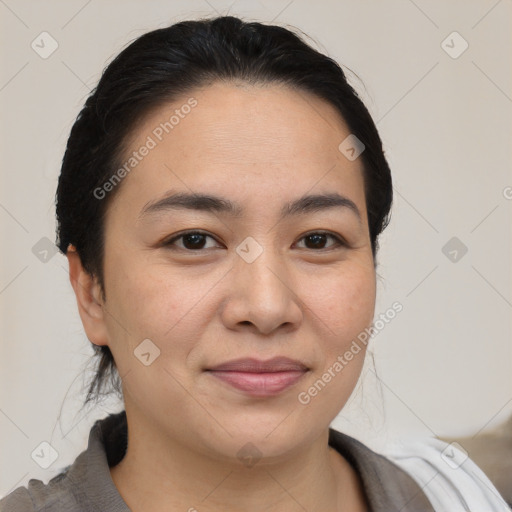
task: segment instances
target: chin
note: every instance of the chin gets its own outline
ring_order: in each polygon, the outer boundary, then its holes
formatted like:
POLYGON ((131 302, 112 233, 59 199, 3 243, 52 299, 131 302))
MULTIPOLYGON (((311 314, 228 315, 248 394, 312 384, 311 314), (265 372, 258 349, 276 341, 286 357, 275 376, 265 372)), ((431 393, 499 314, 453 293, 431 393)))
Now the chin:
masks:
POLYGON ((208 436, 203 438, 203 442, 214 456, 222 458, 227 462, 231 462, 235 459, 243 464, 248 465, 248 461, 262 460, 260 462, 274 463, 288 456, 305 444, 313 442, 321 432, 308 432, 303 422, 297 421, 288 422, 285 420, 287 413, 282 410, 280 415, 261 417, 247 415, 243 420, 239 418, 232 422, 219 421, 222 425, 226 425, 227 432, 218 425, 213 429, 217 435, 210 431, 208 436))

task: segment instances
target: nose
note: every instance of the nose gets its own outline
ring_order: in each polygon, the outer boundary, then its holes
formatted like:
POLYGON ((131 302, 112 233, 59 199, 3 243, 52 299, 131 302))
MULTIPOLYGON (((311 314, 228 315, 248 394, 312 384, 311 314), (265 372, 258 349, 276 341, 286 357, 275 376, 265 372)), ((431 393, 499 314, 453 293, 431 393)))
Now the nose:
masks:
POLYGON ((234 330, 247 329, 249 325, 257 333, 268 335, 279 329, 293 330, 299 326, 303 317, 303 309, 298 294, 282 256, 274 253, 269 249, 265 249, 255 261, 249 263, 241 257, 236 257, 233 270, 229 273, 230 279, 228 290, 221 314, 223 321, 227 328, 234 330))

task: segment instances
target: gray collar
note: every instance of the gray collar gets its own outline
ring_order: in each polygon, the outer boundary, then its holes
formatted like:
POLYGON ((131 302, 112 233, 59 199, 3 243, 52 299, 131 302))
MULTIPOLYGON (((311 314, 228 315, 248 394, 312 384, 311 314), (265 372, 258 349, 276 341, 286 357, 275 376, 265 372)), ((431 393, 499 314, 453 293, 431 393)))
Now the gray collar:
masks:
POLYGON ((404 471, 388 459, 372 450, 356 439, 330 428, 329 433, 329 445, 338 451, 352 466, 360 476, 370 508, 370 512, 436 512, 429 500, 416 482, 404 471))

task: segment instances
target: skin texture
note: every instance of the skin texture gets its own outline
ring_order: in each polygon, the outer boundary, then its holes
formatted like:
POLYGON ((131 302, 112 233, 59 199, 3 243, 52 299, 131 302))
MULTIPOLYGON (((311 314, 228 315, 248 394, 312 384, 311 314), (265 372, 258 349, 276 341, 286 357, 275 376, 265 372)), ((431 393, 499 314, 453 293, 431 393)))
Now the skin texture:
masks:
POLYGON ((368 229, 361 160, 349 161, 337 148, 350 132, 334 108, 312 95, 276 85, 266 86, 214 83, 150 113, 132 134, 127 155, 143 145, 154 129, 192 96, 198 103, 123 180, 107 212, 104 268, 106 303, 96 281, 83 270, 77 252, 68 251, 70 274, 85 331, 91 343, 110 346, 122 379, 130 437, 126 456, 110 473, 125 502, 136 512, 174 510, 223 511, 366 511, 360 480, 344 458, 328 446, 328 428, 356 386, 366 353, 363 348, 306 406, 300 403, 297 395, 317 381, 373 320, 376 288, 374 266, 368 229), (286 356, 302 361, 310 370, 293 386, 273 397, 250 397, 203 370, 238 357, 268 358, 286 356), (245 210, 238 216, 185 209, 164 211, 139 217, 144 207, 172 192, 208 193, 238 202, 245 210), (337 207, 279 219, 281 205, 305 195, 337 192, 353 201, 361 214, 361 220, 348 208, 337 207), (167 247, 162 243, 185 230, 207 231, 202 250, 190 249, 190 240, 179 239, 167 247), (252 264, 241 258, 235 249, 250 235, 264 250, 252 264), (144 339, 151 339, 161 354, 147 367, 133 353, 144 339), (262 458, 249 468, 236 454, 249 442, 256 447, 262 458), (330 235, 315 245, 305 235, 325 231, 346 239, 349 247, 339 246, 330 235))

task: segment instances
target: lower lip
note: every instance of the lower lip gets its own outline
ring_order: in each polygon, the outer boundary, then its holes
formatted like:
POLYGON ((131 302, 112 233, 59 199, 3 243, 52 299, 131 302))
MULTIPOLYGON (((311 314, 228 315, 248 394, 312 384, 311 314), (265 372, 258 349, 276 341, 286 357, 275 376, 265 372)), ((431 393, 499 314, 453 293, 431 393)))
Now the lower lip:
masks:
POLYGON ((210 370, 209 373, 238 389, 243 391, 250 395, 262 397, 275 395, 294 385, 306 372, 304 371, 288 371, 268 373, 258 373, 227 371, 220 371, 210 370))

